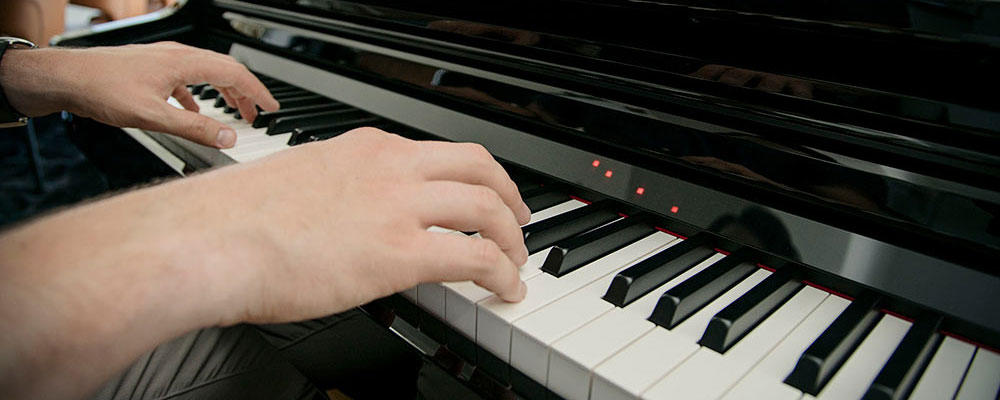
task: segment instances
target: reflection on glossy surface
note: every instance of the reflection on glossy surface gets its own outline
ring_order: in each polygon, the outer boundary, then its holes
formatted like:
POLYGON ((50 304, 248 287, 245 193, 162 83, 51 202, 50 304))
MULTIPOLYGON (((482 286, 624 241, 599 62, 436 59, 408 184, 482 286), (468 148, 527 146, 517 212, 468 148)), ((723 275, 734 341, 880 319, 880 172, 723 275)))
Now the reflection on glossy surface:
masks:
MULTIPOLYGON (((377 22, 396 24, 448 41, 541 60, 569 67, 580 67, 755 104, 794 113, 809 113, 814 103, 751 95, 733 90, 729 84, 707 86, 703 79, 690 80, 704 68, 719 65, 797 82, 786 90, 774 92, 842 107, 825 111, 825 118, 847 124, 877 127, 914 120, 955 127, 955 133, 967 135, 978 130, 1000 133, 1000 110, 992 95, 1000 90, 1000 48, 1000 3, 988 1, 936 2, 918 0, 879 2, 840 0, 811 3, 715 0, 707 3, 699 1, 541 1, 488 2, 367 0, 360 3, 328 0, 253 0, 281 7, 294 6, 331 15, 363 16, 377 22), (798 95, 799 82, 812 87, 812 96, 798 95), (871 113, 894 118, 887 121, 871 113)), ((918 126, 899 126, 912 136, 955 145, 969 141, 950 134, 922 133, 918 126)))
MULTIPOLYGON (((651 118, 651 112, 633 106, 630 113, 594 104, 600 99, 582 99, 566 93, 539 91, 382 54, 354 49, 274 30, 254 33, 269 44, 325 58, 338 65, 479 106, 558 127, 584 137, 617 147, 641 151, 681 162, 704 171, 713 171, 751 181, 798 197, 819 200, 974 241, 1000 249, 1000 236, 988 227, 996 224, 997 199, 976 199, 844 166, 826 152, 817 151, 804 146, 771 141, 761 136, 719 126, 707 131, 697 124, 669 123, 660 118, 651 118)), ((810 82, 711 64, 700 69, 695 73, 699 78, 717 80, 731 85, 750 86, 754 89, 810 97, 813 89, 810 82)), ((513 31, 496 34, 509 41, 531 40, 513 31)), ((446 23, 442 29, 468 31, 474 28, 446 23)))

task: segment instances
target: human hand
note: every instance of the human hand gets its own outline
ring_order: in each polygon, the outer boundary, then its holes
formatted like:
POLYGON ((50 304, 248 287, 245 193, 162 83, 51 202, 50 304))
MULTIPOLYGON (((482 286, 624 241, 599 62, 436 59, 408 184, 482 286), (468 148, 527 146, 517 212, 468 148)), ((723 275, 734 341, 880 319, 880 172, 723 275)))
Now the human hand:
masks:
POLYGON ((218 89, 228 104, 238 108, 242 116, 251 122, 256 116, 255 104, 268 111, 278 110, 279 105, 259 80, 244 66, 229 56, 172 42, 83 49, 48 49, 7 51, 0 74, 0 83, 14 108, 29 116, 39 116, 63 110, 119 127, 134 127, 174 134, 207 146, 226 148, 234 146, 236 139, 235 131, 223 123, 199 114, 197 105, 185 87, 189 84, 208 82, 218 89), (176 109, 165 101, 171 96, 175 97, 187 110, 176 109))
POLYGON ((327 141, 302 145, 256 162, 229 167, 187 180, 200 186, 183 191, 199 193, 200 198, 211 199, 208 216, 199 219, 198 225, 227 227, 206 240, 220 242, 209 249, 241 248, 250 253, 249 257, 223 261, 233 268, 214 269, 224 283, 213 286, 227 288, 220 323, 294 321, 338 312, 411 287, 422 282, 472 280, 508 301, 519 301, 525 295, 517 270, 528 258, 519 225, 527 222, 531 215, 508 176, 481 145, 434 142, 416 142, 370 128, 362 128, 327 141), (483 238, 428 232, 427 228, 434 225, 465 231, 479 231, 483 238), (239 194, 239 200, 229 200, 234 192, 239 194))

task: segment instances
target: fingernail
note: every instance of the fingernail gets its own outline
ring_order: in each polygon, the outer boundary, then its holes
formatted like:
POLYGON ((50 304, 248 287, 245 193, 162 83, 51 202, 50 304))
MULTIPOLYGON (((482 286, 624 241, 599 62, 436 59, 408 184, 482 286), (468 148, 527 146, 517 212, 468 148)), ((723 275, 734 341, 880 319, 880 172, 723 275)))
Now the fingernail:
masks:
POLYGON ((220 129, 218 133, 217 139, 217 143, 218 147, 223 148, 231 148, 235 144, 237 137, 236 132, 230 129, 220 129))

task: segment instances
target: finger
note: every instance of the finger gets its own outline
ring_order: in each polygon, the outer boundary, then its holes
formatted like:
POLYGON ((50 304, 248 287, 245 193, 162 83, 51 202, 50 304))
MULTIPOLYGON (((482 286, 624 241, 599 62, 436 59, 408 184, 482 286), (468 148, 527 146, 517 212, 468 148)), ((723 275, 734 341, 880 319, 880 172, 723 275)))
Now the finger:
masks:
POLYGON ((253 123, 257 115, 257 110, 249 99, 244 96, 237 91, 230 89, 219 89, 221 95, 222 93, 228 106, 237 108, 239 110, 241 117, 249 123, 253 123))
POLYGON ((193 97, 186 87, 187 86, 182 85, 175 88, 171 95, 173 97, 187 110, 194 112, 199 112, 200 108, 196 102, 194 101, 193 97))
POLYGON ((432 181, 421 185, 421 194, 413 204, 423 225, 423 230, 434 225, 461 231, 478 231, 482 237, 494 241, 515 265, 522 265, 527 261, 528 253, 524 243, 523 234, 513 213, 496 192, 488 187, 450 181, 432 181))
POLYGON ((270 111, 277 110, 279 105, 267 89, 246 67, 229 57, 216 53, 207 52, 200 56, 201 60, 197 62, 185 63, 184 76, 188 83, 207 82, 216 87, 221 87, 237 91, 241 95, 250 99, 252 103, 259 105, 262 109, 270 111))
POLYGON ((151 107, 151 116, 147 116, 143 121, 144 126, 137 126, 140 128, 173 134, 207 146, 221 148, 231 148, 236 142, 236 133, 231 127, 204 115, 186 110, 182 110, 163 102, 157 107, 151 107))
POLYGON ((472 280, 478 285, 496 294, 505 301, 516 302, 524 299, 526 287, 520 279, 518 269, 492 240, 461 235, 427 232, 420 232, 420 248, 424 250, 417 266, 423 269, 421 281, 427 282, 436 281, 461 281, 472 280))
POLYGON ((245 97, 240 97, 242 98, 237 99, 237 107, 240 112, 240 115, 249 123, 253 123, 256 119, 258 115, 258 111, 257 107, 253 104, 251 100, 245 97))
POLYGON ((227 106, 234 107, 236 103, 235 103, 233 95, 231 91, 227 88, 217 88, 220 94, 223 98, 227 106))
POLYGON ((502 167, 497 163, 486 149, 480 145, 471 143, 420 142, 424 156, 419 167, 427 180, 449 180, 462 182, 470 184, 486 186, 495 191, 514 214, 519 224, 526 224, 530 219, 530 211, 521 198, 516 186, 502 167))

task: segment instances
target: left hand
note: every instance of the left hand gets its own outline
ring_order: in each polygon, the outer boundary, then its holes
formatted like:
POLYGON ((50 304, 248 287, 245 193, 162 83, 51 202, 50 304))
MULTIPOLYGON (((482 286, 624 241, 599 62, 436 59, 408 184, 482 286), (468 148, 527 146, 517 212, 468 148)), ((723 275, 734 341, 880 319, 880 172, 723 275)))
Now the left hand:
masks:
POLYGON ((7 51, 0 69, 0 83, 14 108, 29 116, 39 116, 63 110, 119 127, 134 127, 174 134, 207 146, 226 148, 232 146, 236 139, 236 131, 222 123, 197 113, 199 109, 185 86, 206 81, 221 92, 227 103, 238 108, 242 116, 252 122, 256 116, 256 106, 269 111, 277 110, 279 105, 266 88, 247 68, 229 56, 172 42, 83 49, 48 49, 7 51), (171 96, 175 97, 187 110, 176 109, 165 101, 171 96))

